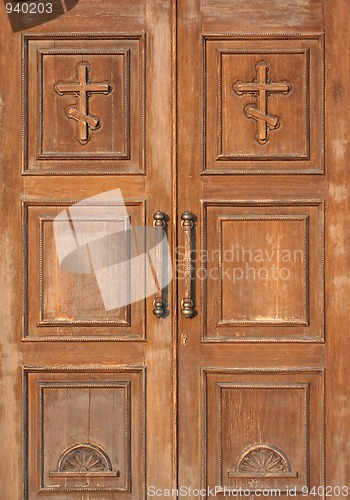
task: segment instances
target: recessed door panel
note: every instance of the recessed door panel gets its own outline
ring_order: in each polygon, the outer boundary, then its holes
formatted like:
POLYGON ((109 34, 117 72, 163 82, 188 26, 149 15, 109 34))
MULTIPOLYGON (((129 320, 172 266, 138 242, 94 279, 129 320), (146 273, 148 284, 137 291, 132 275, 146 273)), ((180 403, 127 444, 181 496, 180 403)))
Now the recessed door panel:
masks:
POLYGON ((324 474, 322 452, 323 454, 323 372, 302 371, 272 372, 257 369, 253 372, 205 369, 203 373, 204 402, 206 427, 205 444, 208 472, 208 486, 219 486, 223 489, 259 491, 264 490, 277 490, 286 494, 292 489, 300 494, 303 487, 321 483, 324 474))
POLYGON ((252 174, 256 173, 285 174, 312 174, 322 173, 324 168, 324 56, 322 36, 310 36, 274 37, 270 34, 265 37, 218 35, 203 36, 203 83, 204 91, 203 114, 205 137, 203 141, 204 174, 252 174))
POLYGON ((321 341, 323 337, 323 322, 324 271, 323 266, 324 217, 323 202, 304 201, 278 202, 203 202, 203 240, 200 254, 201 258, 203 285, 203 337, 205 341, 321 341))
POLYGON ((140 290, 145 289, 145 283, 142 279, 145 275, 145 258, 143 252, 144 245, 139 241, 139 255, 134 255, 131 227, 141 227, 144 223, 144 202, 125 202, 124 209, 113 205, 113 199, 108 206, 102 199, 89 206, 88 201, 80 205, 72 201, 55 201, 45 204, 40 201, 25 203, 23 207, 24 224, 25 228, 23 244, 25 275, 23 294, 25 305, 24 339, 29 340, 99 340, 113 339, 134 341, 144 339, 144 328, 142 317, 145 306, 143 299, 133 303, 131 289, 133 280, 138 279, 140 290), (140 267, 132 265, 132 259, 137 259, 140 267))
POLYGON ((144 429, 144 370, 140 368, 132 370, 74 371, 25 371, 26 402, 26 433, 28 433, 28 453, 26 461, 30 477, 28 494, 30 498, 39 498, 43 495, 87 492, 124 492, 125 498, 141 495, 143 484, 142 464, 145 456, 144 429))
POLYGON ((62 33, 52 37, 26 35, 23 40, 24 50, 25 116, 25 142, 24 171, 28 174, 100 174, 124 173, 144 174, 145 111, 144 106, 144 38, 143 34, 113 35, 69 35, 62 33))

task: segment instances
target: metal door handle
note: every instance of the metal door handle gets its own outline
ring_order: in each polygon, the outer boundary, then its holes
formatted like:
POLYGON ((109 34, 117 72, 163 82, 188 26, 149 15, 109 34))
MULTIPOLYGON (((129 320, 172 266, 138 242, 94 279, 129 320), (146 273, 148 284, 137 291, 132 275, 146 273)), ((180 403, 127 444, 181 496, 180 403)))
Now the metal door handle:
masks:
POLYGON ((192 232, 194 217, 189 211, 185 211, 181 216, 181 226, 184 232, 185 240, 185 264, 184 269, 185 291, 185 295, 181 302, 181 313, 185 318, 189 318, 193 315, 194 311, 194 303, 191 297, 192 274, 191 251, 191 242, 192 232))
POLYGON ((156 265, 158 281, 158 289, 156 293, 156 296, 153 302, 153 313, 156 317, 161 318, 165 313, 166 308, 166 304, 162 294, 162 290, 161 286, 162 282, 162 256, 163 248, 161 244, 163 237, 163 230, 166 225, 165 219, 165 215, 162 211, 157 211, 153 216, 153 225, 156 230, 156 265))

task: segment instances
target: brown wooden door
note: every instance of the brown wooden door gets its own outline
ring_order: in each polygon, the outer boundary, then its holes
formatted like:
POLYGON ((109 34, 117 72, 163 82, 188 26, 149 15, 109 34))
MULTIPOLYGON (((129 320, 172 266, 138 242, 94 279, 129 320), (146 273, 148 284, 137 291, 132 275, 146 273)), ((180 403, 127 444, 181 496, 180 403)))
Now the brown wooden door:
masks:
MULTIPOLYGON (((1 6, 1 105, 2 141, 1 154, 2 196, 2 258, 3 282, 2 333, 3 445, 1 498, 109 498, 137 499, 145 497, 146 482, 164 487, 172 483, 175 473, 173 461, 173 314, 160 320, 153 314, 155 293, 129 301, 128 296, 143 290, 142 278, 137 281, 128 238, 138 228, 154 224, 153 214, 161 210, 172 223, 172 155, 173 133, 172 110, 172 4, 166 1, 160 10, 157 1, 84 1, 51 3, 59 16, 45 23, 37 1, 30 18, 36 26, 13 33, 2 1, 1 6), (119 243, 114 237, 128 223, 130 228, 119 243), (24 477, 21 463, 23 450, 24 477)), ((173 302, 171 285, 167 291, 168 309, 173 302)), ((19 19, 22 27, 29 19, 25 12, 19 19)), ((173 238, 171 222, 168 226, 168 238, 173 238)), ((51 10, 48 2, 43 2, 45 9, 51 10)), ((11 20, 20 15, 14 10, 11 20)))
POLYGON ((112 1, 63 1, 34 3, 28 14, 20 1, 1 4, 0 113, 1 132, 0 165, 2 188, 1 202, 2 350, 1 381, 1 498, 131 499, 176 497, 176 486, 180 496, 209 498, 243 490, 242 495, 257 499, 261 490, 274 490, 284 498, 295 494, 308 498, 345 497, 349 473, 348 429, 348 292, 349 132, 347 116, 349 58, 346 50, 350 12, 346 0, 244 0, 112 1), (138 228, 162 227, 164 220, 175 278, 161 290, 158 275, 165 279, 170 267, 166 244, 143 247, 143 237, 158 238, 163 231, 143 233, 138 228))
MULTIPOLYGON (((179 252, 179 299, 192 297, 195 305, 192 320, 179 314, 178 417, 179 484, 223 489, 244 490, 242 496, 258 497, 263 489, 275 489, 285 498, 289 489, 309 498, 337 497, 339 488, 323 490, 322 485, 339 486, 341 495, 348 493, 349 463, 346 430, 348 426, 346 365, 349 354, 347 338, 348 253, 346 220, 349 207, 348 176, 349 146, 349 127, 342 101, 348 93, 347 77, 342 70, 350 59, 341 53, 346 39, 344 20, 349 18, 349 5, 344 2, 315 1, 291 2, 231 0, 180 1, 178 5, 178 217, 187 210, 193 214, 192 249, 193 264, 191 289, 187 283, 185 249, 190 228, 178 226, 179 252)), ((190 309, 192 304, 185 300, 184 309, 190 309)))

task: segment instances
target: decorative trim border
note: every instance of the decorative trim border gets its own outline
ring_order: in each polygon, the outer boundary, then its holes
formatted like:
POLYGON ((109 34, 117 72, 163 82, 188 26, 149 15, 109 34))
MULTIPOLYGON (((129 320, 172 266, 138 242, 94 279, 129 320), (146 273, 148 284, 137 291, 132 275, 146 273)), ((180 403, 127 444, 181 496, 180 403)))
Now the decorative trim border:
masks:
MULTIPOLYGON (((94 175, 98 176, 105 175, 146 175, 146 121, 145 110, 146 100, 145 96, 146 90, 146 50, 146 32, 132 33, 94 33, 90 32, 74 33, 61 33, 22 33, 22 89, 21 93, 22 107, 22 169, 21 174, 25 176, 85 176, 94 175), (141 168, 115 166, 109 169, 98 170, 91 168, 82 169, 78 167, 74 168, 58 170, 53 167, 43 168, 29 168, 28 163, 28 104, 26 99, 28 86, 28 56, 29 52, 28 45, 29 41, 71 40, 78 39, 88 41, 109 40, 134 40, 139 41, 140 112, 141 116, 140 127, 139 163, 141 168)), ((125 158, 115 154, 87 155, 86 160, 93 161, 110 160, 115 161, 128 159, 132 147, 128 143, 125 158)), ((68 161, 78 159, 85 159, 84 155, 78 154, 60 155, 50 154, 48 159, 68 161)), ((94 50, 88 48, 75 51, 68 48, 66 50, 52 49, 53 53, 69 52, 78 53, 94 50)), ((125 123, 125 131, 129 134, 130 126, 130 120, 127 115, 125 123)), ((124 107, 128 111, 129 105, 125 94, 124 99, 124 107)), ((100 48, 96 48, 95 53, 106 53, 100 48)), ((130 76, 128 70, 125 74, 125 79, 129 81, 130 76)), ((41 130, 40 132, 39 143, 41 145, 41 130)), ((105 49, 111 53, 113 49, 105 49)), ((41 104, 38 109, 42 112, 41 104)), ((45 160, 46 156, 40 159, 45 160)))
MULTIPOLYGON (((141 418, 140 427, 142 457, 141 459, 142 467, 141 491, 146 491, 146 407, 146 367, 138 365, 111 365, 107 366, 103 365, 70 365, 54 366, 50 365, 44 366, 28 366, 22 367, 22 403, 21 407, 22 411, 22 464, 23 484, 24 498, 28 499, 28 473, 29 446, 28 435, 29 417, 28 394, 28 377, 30 373, 43 373, 48 372, 67 373, 80 373, 84 372, 89 373, 133 373, 140 374, 141 378, 140 383, 140 390, 141 394, 140 401, 140 414, 141 418)), ((117 491, 114 489, 107 489, 77 488, 73 491, 80 492, 86 492, 117 491)), ((131 485, 131 477, 128 477, 128 491, 130 491, 131 485)), ((57 491, 56 487, 55 489, 46 489, 46 491, 57 491)), ((109 383, 100 382, 104 385, 110 385, 109 383)), ((115 383, 120 384, 121 382, 116 381, 111 384, 115 383)), ((129 468, 131 472, 131 463, 129 463, 129 468)), ((42 470, 40 466, 40 475, 42 470)))
MULTIPOLYGON (((145 326, 141 325, 143 330, 138 334, 114 335, 63 335, 43 335, 41 336, 29 333, 29 320, 28 297, 27 293, 28 285, 28 268, 29 264, 27 238, 28 232, 28 207, 33 206, 70 206, 82 201, 82 199, 52 199, 26 198, 22 200, 22 303, 22 342, 106 342, 110 341, 117 342, 142 342, 146 341, 145 330, 145 326)), ((146 204, 145 200, 130 199, 125 201, 126 206, 140 206, 142 223, 145 224, 146 216, 146 204)), ((119 327, 115 322, 104 321, 100 323, 85 321, 80 321, 71 326, 96 326, 99 328, 114 326, 119 327)), ((115 205, 116 200, 111 199, 103 200, 95 199, 89 202, 89 205, 106 206, 115 205)), ((67 323, 58 322, 42 323, 37 326, 65 326, 67 323)), ((140 314, 142 318, 146 318, 146 301, 143 299, 140 314)), ((130 308, 130 325, 120 326, 123 328, 132 327, 131 314, 130 308)), ((39 290, 39 303, 42 304, 41 287, 39 290)))
MULTIPOLYGON (((319 326, 320 336, 313 336, 309 338, 285 337, 287 338, 251 337, 225 337, 207 338, 206 333, 205 317, 207 317, 205 300, 207 287, 207 280, 201 280, 201 296, 200 300, 201 306, 201 342, 204 343, 304 343, 324 343, 324 318, 325 296, 325 264, 324 256, 325 250, 324 246, 325 236, 325 204, 324 200, 317 199, 313 200, 296 199, 290 200, 220 200, 212 199, 204 200, 200 200, 201 206, 201 229, 200 227, 201 254, 204 254, 207 244, 207 235, 206 216, 207 208, 211 206, 216 207, 234 206, 241 207, 265 207, 314 206, 319 207, 319 228, 320 232, 319 257, 319 261, 321 266, 319 288, 320 286, 320 309, 319 314, 320 322, 319 326)), ((309 294, 309 272, 306 268, 307 276, 306 282, 307 287, 303 294, 309 294)), ((310 307, 307 307, 307 321, 305 326, 310 325, 310 307)), ((291 323, 287 325, 288 328, 299 325, 300 324, 291 323)), ((235 325, 242 326, 252 326, 243 322, 235 325)), ((202 270, 206 270, 206 264, 202 262, 202 270)), ((273 326, 279 326, 278 322, 270 325, 273 326)), ((271 326, 262 322, 261 326, 271 326)), ((296 217, 300 214, 287 214, 296 217)), ((284 216, 276 214, 278 218, 284 216)), ((308 242, 304 245, 308 249, 308 242)))
MULTIPOLYGON (((313 33, 301 33, 297 32, 289 33, 234 33, 236 32, 213 33, 203 32, 201 35, 202 55, 201 74, 201 125, 200 129, 201 139, 202 175, 317 175, 325 173, 325 161, 324 157, 325 151, 325 62, 324 39, 325 35, 323 32, 313 33), (321 54, 320 61, 320 70, 318 76, 320 80, 320 118, 320 143, 317 148, 320 161, 318 166, 313 168, 295 168, 288 170, 266 169, 229 169, 207 168, 206 149, 206 111, 207 107, 206 100, 206 45, 207 41, 262 41, 275 40, 279 41, 290 40, 300 41, 307 40, 319 40, 319 49, 321 54)), ((232 159, 232 161, 246 161, 250 159, 254 161, 265 161, 294 160, 309 161, 310 157, 310 150, 307 156, 302 157, 291 155, 286 156, 282 155, 276 155, 270 158, 251 155, 237 157, 232 159)), ((263 52, 265 51, 275 53, 280 49, 261 49, 233 50, 235 52, 263 52)), ((295 53, 299 48, 287 48, 279 50, 282 52, 295 53)), ((307 94, 304 109, 306 113, 310 107, 310 100, 307 94)), ((217 160, 230 160, 231 157, 218 157, 217 160)), ((310 130, 310 118, 307 121, 308 133, 310 130)), ((306 80, 308 85, 310 84, 308 77, 306 80)), ((308 67, 310 67, 310 61, 308 61, 308 67)))
MULTIPOLYGON (((283 375, 288 374, 316 374, 321 377, 322 393, 319 395, 320 409, 321 407, 319 444, 321 453, 319 457, 321 485, 325 484, 326 470, 325 439, 326 429, 325 383, 325 368, 229 368, 213 367, 205 366, 201 368, 200 390, 201 396, 200 406, 201 410, 200 424, 201 434, 201 488, 207 488, 207 472, 208 468, 207 463, 208 452, 207 445, 207 415, 208 411, 207 404, 207 374, 254 374, 258 375, 279 374, 283 375)), ((308 387, 307 392, 307 405, 310 406, 309 402, 310 394, 310 383, 305 383, 308 387)), ((307 468, 307 461, 306 463, 307 477, 309 478, 310 472, 307 468)), ((219 474, 222 474, 221 460, 219 468, 219 474)), ((220 421, 218 427, 220 434, 222 431, 220 421)), ((307 451, 310 452, 310 448, 307 442, 307 451)), ((281 385, 287 385, 285 382, 281 385)))

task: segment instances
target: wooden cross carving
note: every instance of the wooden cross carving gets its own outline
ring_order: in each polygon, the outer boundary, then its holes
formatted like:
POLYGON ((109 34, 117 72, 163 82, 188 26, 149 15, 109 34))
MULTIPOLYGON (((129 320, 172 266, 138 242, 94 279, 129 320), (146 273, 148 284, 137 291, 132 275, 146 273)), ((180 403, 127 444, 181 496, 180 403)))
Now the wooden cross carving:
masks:
POLYGON ((78 83, 67 83, 59 82, 54 85, 54 89, 61 97, 65 94, 74 94, 77 98, 77 106, 70 106, 66 108, 66 113, 68 117, 78 121, 79 127, 79 131, 77 140, 82 144, 86 144, 89 140, 89 128, 96 130, 100 125, 100 119, 97 117, 89 114, 88 109, 88 102, 89 96, 93 93, 98 93, 107 95, 111 90, 111 86, 108 82, 98 83, 93 83, 88 80, 88 74, 90 67, 88 63, 83 62, 77 65, 78 83))
POLYGON ((260 144, 264 144, 269 140, 268 129, 275 129, 279 127, 280 120, 279 116, 268 114, 268 95, 275 93, 280 93, 287 95, 292 88, 290 83, 286 81, 276 83, 272 82, 268 79, 268 73, 269 69, 267 64, 263 60, 256 65, 256 72, 257 76, 254 81, 245 83, 241 81, 237 81, 232 85, 232 89, 236 94, 240 96, 244 94, 252 94, 257 97, 256 107, 249 104, 244 107, 244 111, 246 116, 257 121, 257 140, 260 144))

